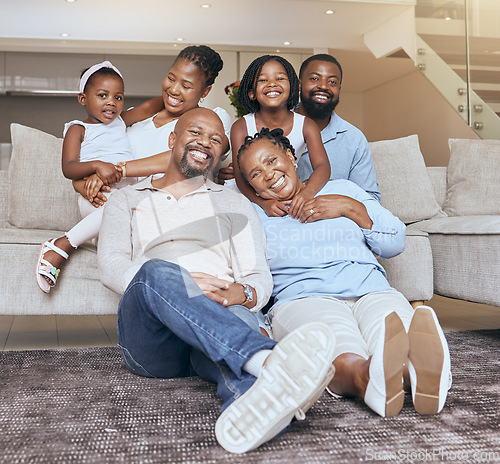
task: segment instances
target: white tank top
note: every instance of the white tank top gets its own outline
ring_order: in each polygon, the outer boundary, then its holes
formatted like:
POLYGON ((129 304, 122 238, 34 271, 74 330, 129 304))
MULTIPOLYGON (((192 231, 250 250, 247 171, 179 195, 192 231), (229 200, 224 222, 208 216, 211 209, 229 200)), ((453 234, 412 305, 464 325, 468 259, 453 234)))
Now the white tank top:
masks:
POLYGON ((108 124, 99 123, 95 124, 86 123, 78 120, 74 120, 65 124, 63 135, 64 137, 69 128, 73 125, 82 125, 85 129, 84 138, 81 145, 79 161, 83 162, 88 161, 101 161, 116 164, 120 161, 129 161, 133 159, 129 142, 126 133, 126 127, 124 122, 120 116, 108 124))
MULTIPOLYGON (((304 141, 303 129, 305 118, 303 115, 293 112, 292 113, 294 117, 292 129, 290 133, 286 136, 289 140, 295 150, 295 154, 297 162, 303 154, 307 149, 305 139, 304 141)), ((243 116, 245 120, 247 129, 247 134, 253 136, 258 132, 255 120, 255 114, 251 113, 243 116)))

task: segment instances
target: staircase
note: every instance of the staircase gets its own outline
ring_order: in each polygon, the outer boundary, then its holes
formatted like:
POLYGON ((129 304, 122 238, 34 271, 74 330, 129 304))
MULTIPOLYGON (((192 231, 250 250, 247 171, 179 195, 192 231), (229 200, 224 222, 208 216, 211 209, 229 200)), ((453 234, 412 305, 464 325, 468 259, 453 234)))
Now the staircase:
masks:
POLYGON ((500 139, 500 0, 415 0, 415 7, 396 17, 365 35, 365 43, 376 57, 387 56, 399 56, 403 53, 410 57, 417 67, 455 109, 469 126, 483 139, 500 139))

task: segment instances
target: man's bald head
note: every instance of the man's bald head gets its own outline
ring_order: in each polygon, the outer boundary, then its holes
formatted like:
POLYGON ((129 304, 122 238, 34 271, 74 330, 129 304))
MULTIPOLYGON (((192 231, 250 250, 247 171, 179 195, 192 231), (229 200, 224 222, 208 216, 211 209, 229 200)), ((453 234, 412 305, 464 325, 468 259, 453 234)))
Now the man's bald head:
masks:
POLYGON ((218 162, 221 156, 227 150, 227 139, 222 122, 216 113, 209 109, 203 108, 196 108, 187 112, 179 118, 175 127, 169 138, 169 146, 172 150, 172 157, 171 161, 183 177, 190 178, 202 175, 205 176, 218 162))
POLYGON ((224 127, 222 122, 218 115, 212 110, 207 108, 195 108, 188 111, 181 116, 178 121, 174 129, 176 133, 181 130, 183 130, 186 124, 191 124, 198 119, 207 121, 212 121, 215 130, 219 130, 222 135, 225 135, 224 127))

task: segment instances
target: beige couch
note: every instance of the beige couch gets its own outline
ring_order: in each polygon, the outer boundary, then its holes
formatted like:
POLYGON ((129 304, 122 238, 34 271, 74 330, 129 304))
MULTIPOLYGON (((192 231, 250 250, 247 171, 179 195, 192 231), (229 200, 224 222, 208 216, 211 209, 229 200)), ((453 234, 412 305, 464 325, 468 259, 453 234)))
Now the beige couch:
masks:
POLYGON ((63 177, 61 169, 61 158, 62 140, 37 130, 16 124, 11 124, 11 134, 13 149, 8 171, 0 171, 0 314, 30 315, 41 314, 116 314, 119 297, 100 283, 97 266, 95 247, 87 244, 79 248, 64 267, 57 285, 48 295, 39 290, 35 278, 36 261, 41 243, 47 239, 57 237, 72 227, 80 218, 76 201, 77 195, 72 189, 71 182, 63 177))
POLYGON ((431 299, 433 293, 459 299, 500 306, 500 140, 468 140, 450 139, 450 161, 448 167, 426 167, 420 150, 417 135, 399 139, 370 143, 382 197, 382 204, 407 224, 406 250, 402 254, 389 260, 380 260, 387 272, 391 284, 405 295, 410 301, 431 299))
MULTIPOLYGON (((13 123, 11 127, 13 150, 9 170, 0 172, 0 314, 116 314, 119 297, 100 283, 96 261, 96 248, 89 243, 79 248, 64 267, 56 287, 47 296, 38 289, 35 279, 35 264, 40 245, 45 240, 59 236, 74 225, 79 219, 76 197, 69 181, 62 176, 60 164, 62 140, 37 130, 13 123)), ((484 215, 446 217, 442 210, 447 210, 446 168, 425 168, 416 135, 407 138, 391 141, 376 142, 371 144, 384 204, 408 224, 406 249, 404 253, 390 260, 381 260, 388 273, 391 284, 402 292, 410 301, 431 299, 434 292, 447 296, 498 305, 500 301, 498 293, 499 269, 500 219, 497 212, 484 215)), ((500 142, 492 147, 497 150, 497 162, 500 158, 500 142)))

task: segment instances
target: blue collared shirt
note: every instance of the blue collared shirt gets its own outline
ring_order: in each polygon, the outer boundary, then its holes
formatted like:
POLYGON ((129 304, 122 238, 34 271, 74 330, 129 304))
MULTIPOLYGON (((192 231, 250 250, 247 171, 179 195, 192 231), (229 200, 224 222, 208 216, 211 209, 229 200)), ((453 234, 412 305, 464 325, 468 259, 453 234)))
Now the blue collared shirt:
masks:
POLYGON ((343 180, 334 180, 328 182, 316 196, 336 194, 351 197, 363 203, 373 224, 370 230, 360 228, 354 221, 345 217, 321 220, 305 224, 288 216, 284 217, 268 217, 261 207, 254 205, 265 228, 267 243, 267 255, 274 283, 273 295, 277 304, 309 296, 333 297, 343 299, 359 297, 368 293, 391 289, 384 269, 378 262, 373 253, 385 258, 392 257, 402 252, 405 246, 405 225, 376 200, 351 181, 343 180))
MULTIPOLYGON (((377 182, 375 170, 368 143, 362 132, 354 126, 341 118, 333 111, 329 124, 320 132, 331 166, 331 179, 347 179, 355 183, 380 202, 381 194, 377 182)), ((307 150, 299 160, 297 172, 301 180, 308 179, 313 171, 307 150)))

